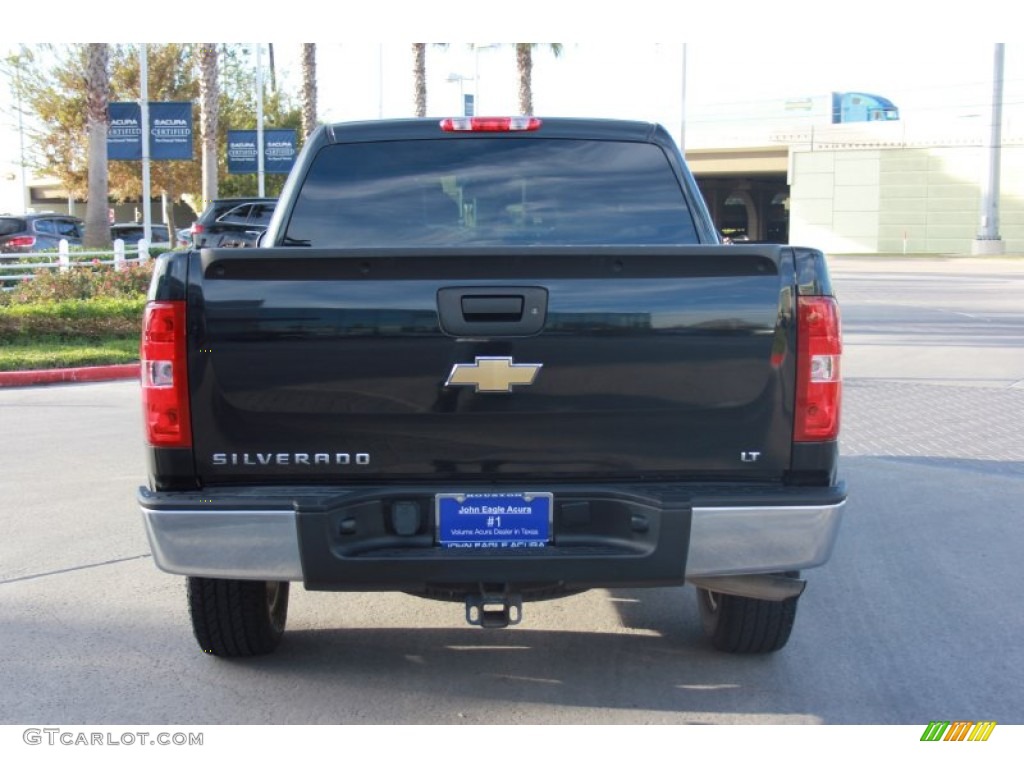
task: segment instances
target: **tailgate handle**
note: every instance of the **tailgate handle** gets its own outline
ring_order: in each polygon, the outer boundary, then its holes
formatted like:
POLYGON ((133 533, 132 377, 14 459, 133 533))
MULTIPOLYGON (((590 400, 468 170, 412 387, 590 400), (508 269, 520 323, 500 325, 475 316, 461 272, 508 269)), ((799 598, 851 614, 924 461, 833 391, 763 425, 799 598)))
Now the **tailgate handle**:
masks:
POLYGON ((463 317, 467 322, 517 322, 522 319, 524 300, 522 296, 463 296, 461 302, 463 317))
POLYGON ((536 334, 543 329, 546 318, 548 293, 544 287, 486 287, 476 286, 472 287, 453 287, 439 289, 437 294, 438 312, 441 328, 446 334, 458 336, 520 336, 536 334))

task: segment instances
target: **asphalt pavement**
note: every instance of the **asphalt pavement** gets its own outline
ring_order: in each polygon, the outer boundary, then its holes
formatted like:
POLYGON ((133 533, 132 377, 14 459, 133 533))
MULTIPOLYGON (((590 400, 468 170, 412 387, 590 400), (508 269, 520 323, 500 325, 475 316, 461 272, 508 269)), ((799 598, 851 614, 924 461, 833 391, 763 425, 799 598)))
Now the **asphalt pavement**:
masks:
POLYGON ((596 590, 559 601, 527 604, 520 626, 490 632, 466 626, 461 606, 377 593, 311 593, 294 584, 287 634, 275 656, 227 662, 201 654, 190 633, 182 579, 161 573, 153 565, 133 493, 146 478, 137 385, 129 380, 0 390, 0 601, 5 615, 0 627, 0 723, 623 724, 749 723, 914 724, 960 719, 1023 723, 1024 601, 1017 588, 1024 537, 1018 507, 1024 488, 1024 260, 837 258, 831 261, 844 318, 846 375, 841 469, 851 493, 833 560, 809 573, 792 640, 779 654, 750 658, 715 653, 703 642, 693 589, 596 590))

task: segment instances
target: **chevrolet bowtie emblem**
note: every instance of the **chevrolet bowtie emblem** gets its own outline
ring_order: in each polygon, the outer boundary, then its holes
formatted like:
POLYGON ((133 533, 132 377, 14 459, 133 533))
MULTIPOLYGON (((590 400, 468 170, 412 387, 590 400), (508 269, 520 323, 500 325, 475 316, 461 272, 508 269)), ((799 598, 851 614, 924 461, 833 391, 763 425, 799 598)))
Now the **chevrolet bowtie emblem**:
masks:
POLYGON ((474 363, 459 363, 454 365, 444 386, 474 386, 476 392, 511 392, 514 385, 524 386, 532 384, 543 364, 514 364, 512 357, 476 357, 474 363))

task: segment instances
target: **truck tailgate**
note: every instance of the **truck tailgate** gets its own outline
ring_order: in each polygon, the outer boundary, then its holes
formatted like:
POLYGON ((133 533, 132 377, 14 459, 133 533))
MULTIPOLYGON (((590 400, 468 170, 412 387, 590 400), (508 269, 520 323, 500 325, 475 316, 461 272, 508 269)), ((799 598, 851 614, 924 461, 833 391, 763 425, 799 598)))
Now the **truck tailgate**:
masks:
POLYGON ((703 246, 328 250, 297 248, 204 250, 190 256, 188 310, 192 433, 200 484, 284 484, 443 480, 486 481, 601 478, 778 480, 789 465, 794 401, 793 266, 785 246, 703 246))

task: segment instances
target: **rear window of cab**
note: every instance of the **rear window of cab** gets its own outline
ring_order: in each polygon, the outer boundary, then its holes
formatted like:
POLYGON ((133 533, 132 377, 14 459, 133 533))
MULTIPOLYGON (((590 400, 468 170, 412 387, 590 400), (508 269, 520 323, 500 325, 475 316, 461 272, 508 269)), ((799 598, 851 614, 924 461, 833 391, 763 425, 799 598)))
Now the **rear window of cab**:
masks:
POLYGON ((698 235, 679 182, 664 151, 656 145, 638 142, 533 138, 521 140, 478 138, 461 140, 425 140, 327 145, 320 150, 303 182, 282 244, 318 247, 374 247, 542 245, 666 245, 698 243, 698 235))

